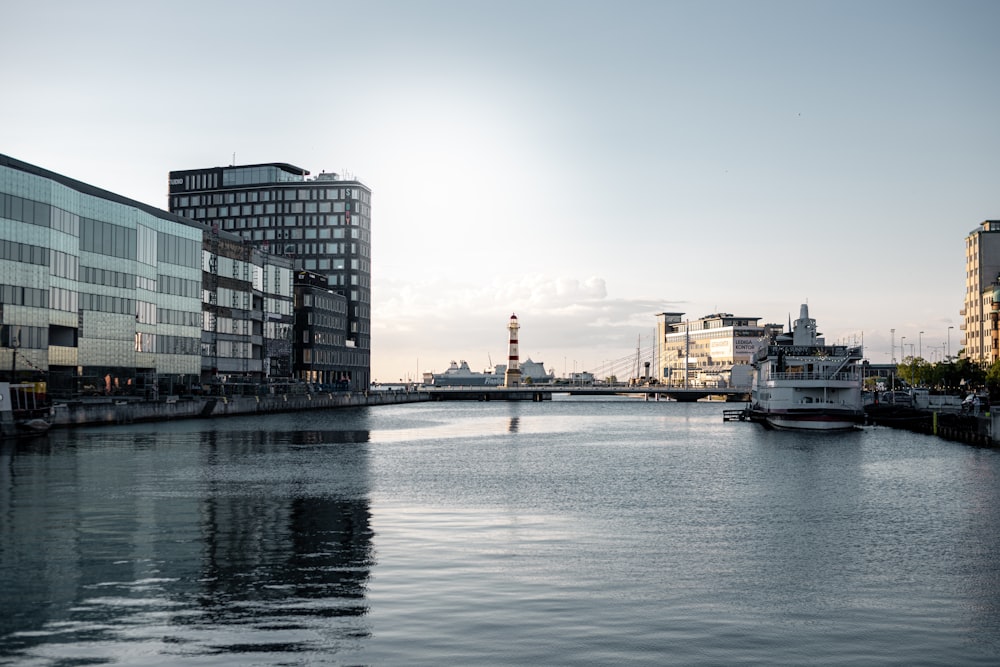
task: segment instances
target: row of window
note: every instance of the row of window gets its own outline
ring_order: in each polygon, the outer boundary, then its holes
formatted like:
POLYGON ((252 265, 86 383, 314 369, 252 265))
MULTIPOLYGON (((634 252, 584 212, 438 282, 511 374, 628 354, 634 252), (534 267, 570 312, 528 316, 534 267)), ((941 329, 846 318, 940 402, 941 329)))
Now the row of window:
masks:
POLYGON ((221 306, 227 308, 231 308, 251 310, 251 296, 249 292, 220 287, 216 290, 202 290, 202 303, 221 306))
POLYGON ((29 349, 47 349, 49 345, 48 340, 48 328, 16 325, 5 325, 0 327, 0 347, 10 348, 15 347, 29 349))
POLYGON ((132 274, 106 269, 87 266, 83 266, 80 270, 79 282, 86 284, 92 284, 125 289, 131 289, 134 285, 132 274))
POLYGON ((156 281, 138 276, 133 278, 132 274, 112 270, 86 266, 79 267, 79 258, 74 255, 37 246, 10 241, 0 241, 0 259, 50 267, 52 275, 86 283, 126 289, 134 287, 156 292, 156 281))
MULTIPOLYGON (((189 207, 187 205, 175 206, 174 211, 184 211, 185 217, 193 217, 199 220, 246 216, 272 216, 280 214, 317 214, 344 213, 352 211, 360 213, 359 204, 341 201, 312 201, 310 202, 295 202, 256 204, 244 204, 202 207, 195 204, 189 207)), ((339 215, 335 218, 341 219, 339 215)))
POLYGON ((324 328, 329 329, 342 330, 346 318, 342 315, 333 314, 323 311, 307 311, 305 314, 305 323, 307 327, 319 329, 324 328))
POLYGON ((249 320, 244 320, 226 317, 216 317, 214 313, 209 311, 203 312, 202 330, 207 332, 245 336, 253 335, 253 322, 249 320))
POLYGON ((193 327, 201 326, 202 318, 202 312, 181 311, 163 308, 157 308, 157 323, 193 327))
POLYGON ((341 299, 337 299, 327 294, 317 294, 305 292, 301 294, 297 307, 316 308, 323 311, 346 314, 346 302, 341 299))
POLYGON ((80 250, 124 259, 137 260, 137 230, 89 218, 82 218, 80 226, 80 250))
POLYGON ((168 335, 156 334, 154 344, 155 351, 159 354, 199 355, 201 347, 201 342, 199 338, 184 337, 168 335))
MULTIPOLYGON (((160 261, 194 268, 198 267, 197 254, 200 242, 161 232, 155 232, 139 224, 138 230, 79 216, 49 204, 7 194, 0 193, 0 217, 25 223, 46 227, 79 237, 81 250, 124 259, 136 259, 152 266, 154 257, 160 261)), ((26 262, 39 263, 32 260, 21 259, 26 262)))
MULTIPOLYGON (((350 200, 358 200, 365 204, 370 204, 370 192, 361 188, 281 188, 273 190, 263 190, 185 195, 174 195, 171 200, 171 209, 204 206, 213 206, 265 202, 274 202, 350 200)), ((186 189, 208 189, 216 187, 197 186, 186 189)))
POLYGON ((361 362, 353 360, 357 353, 347 352, 341 348, 335 347, 319 347, 315 348, 301 348, 301 360, 303 364, 318 367, 342 367, 353 364, 358 366, 361 362))
POLYGON ((8 194, 0 193, 0 218, 3 218, 49 228, 79 237, 79 216, 46 203, 36 201, 8 194))
POLYGON ((191 280, 162 274, 158 276, 159 293, 198 299, 201 295, 201 282, 197 280, 191 280))
POLYGON ((48 308, 48 291, 40 289, 14 285, 5 285, 0 285, 0 304, 5 304, 44 308, 48 308))
MULTIPOLYGON (((304 257, 326 256, 332 258, 336 261, 345 256, 368 257, 369 249, 366 245, 353 242, 349 243, 284 243, 280 241, 266 248, 276 253, 280 250, 283 254, 304 257)), ((355 270, 370 271, 370 266, 366 260, 351 268, 355 270)), ((339 266, 334 269, 342 269, 347 267, 339 266)))
POLYGON ((124 314, 135 315, 135 300, 122 297, 84 293, 80 293, 78 297, 81 310, 90 311, 94 311, 117 314, 124 314))
POLYGON ((252 346, 249 342, 241 341, 219 340, 214 342, 202 342, 200 346, 202 358, 205 359, 215 358, 236 359, 253 359, 252 346))
POLYGON ((12 241, 0 240, 0 260, 7 260, 43 266, 47 266, 49 261, 48 249, 41 247, 12 241))
POLYGON ((305 345, 310 345, 318 347, 323 347, 344 346, 344 336, 339 333, 304 329, 302 332, 302 343, 305 345))
MULTIPOLYGON (((333 238, 344 238, 343 228, 369 230, 370 226, 367 218, 359 216, 350 217, 333 214, 326 215, 318 214, 316 215, 267 215, 248 217, 223 217, 216 219, 211 219, 212 224, 218 224, 221 229, 232 231, 251 229, 282 228, 297 229, 330 228, 335 230, 333 238)), ((195 209, 179 212, 184 217, 194 220, 205 220, 204 216, 197 216, 195 209)), ((323 238, 331 238, 330 232, 320 232, 312 231, 313 234, 321 233, 323 238)), ((354 238, 358 238, 358 233, 354 232, 354 238)))

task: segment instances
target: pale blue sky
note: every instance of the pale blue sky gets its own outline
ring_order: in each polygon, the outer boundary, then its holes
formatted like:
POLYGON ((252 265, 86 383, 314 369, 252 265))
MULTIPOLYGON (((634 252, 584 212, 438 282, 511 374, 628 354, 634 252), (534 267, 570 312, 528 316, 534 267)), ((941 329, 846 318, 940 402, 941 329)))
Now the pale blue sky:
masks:
POLYGON ((648 345, 658 311, 684 311, 693 318, 720 311, 784 322, 805 300, 829 340, 863 337, 871 361, 888 362, 892 327, 930 358, 948 339, 957 353, 964 282, 964 237, 984 219, 1000 218, 1000 2, 364 2, 13 2, 4 1, 0 152, 165 209, 167 171, 239 163, 287 161, 310 170, 348 172, 373 188, 373 378, 389 382, 465 358, 477 370, 506 358, 507 320, 513 311, 521 318, 521 354, 557 371, 598 370, 604 361, 634 355, 638 338, 648 345))

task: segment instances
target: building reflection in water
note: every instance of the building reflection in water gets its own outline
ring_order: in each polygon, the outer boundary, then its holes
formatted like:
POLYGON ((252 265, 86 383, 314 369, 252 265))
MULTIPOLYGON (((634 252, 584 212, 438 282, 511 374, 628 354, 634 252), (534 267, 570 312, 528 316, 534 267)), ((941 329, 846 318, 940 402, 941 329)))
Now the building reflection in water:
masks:
POLYGON ((67 432, 53 436, 49 445, 5 450, 2 501, 7 518, 0 526, 0 582, 7 621, 0 622, 0 657, 27 658, 37 651, 71 658, 81 641, 97 642, 111 661, 147 641, 153 653, 165 646, 182 646, 184 655, 207 653, 326 653, 368 635, 366 587, 374 561, 370 520, 369 432, 363 430, 286 432, 242 431, 116 435, 67 432))

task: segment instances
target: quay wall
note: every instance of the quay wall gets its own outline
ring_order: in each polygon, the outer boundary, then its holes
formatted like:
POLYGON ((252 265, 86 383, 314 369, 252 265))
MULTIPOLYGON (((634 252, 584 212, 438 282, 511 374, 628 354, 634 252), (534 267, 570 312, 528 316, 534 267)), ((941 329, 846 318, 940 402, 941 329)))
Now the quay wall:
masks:
POLYGON ((951 409, 946 409, 941 411, 917 408, 892 408, 885 410, 868 410, 867 415, 868 423, 876 425, 887 426, 936 436, 949 440, 984 446, 997 446, 1000 442, 1000 410, 976 414, 965 413, 951 409))
POLYGON ((398 404, 428 401, 428 396, 415 392, 378 392, 351 392, 222 397, 215 396, 153 401, 135 401, 67 402, 52 405, 51 425, 56 428, 90 425, 113 424, 195 418, 207 418, 289 412, 320 409, 398 404))

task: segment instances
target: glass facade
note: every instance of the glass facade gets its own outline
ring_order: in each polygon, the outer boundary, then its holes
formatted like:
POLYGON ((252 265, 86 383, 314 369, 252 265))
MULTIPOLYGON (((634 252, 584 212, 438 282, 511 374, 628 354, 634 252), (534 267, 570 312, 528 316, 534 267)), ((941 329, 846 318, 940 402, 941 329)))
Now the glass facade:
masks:
MULTIPOLYGON (((331 375, 350 378, 350 389, 365 390, 370 382, 371 252, 371 190, 361 182, 326 173, 307 179, 309 172, 285 163, 264 164, 170 172, 169 210, 179 216, 204 223, 213 229, 240 235, 254 250, 290 259, 294 271, 307 271, 323 275, 327 289, 345 299, 343 344, 338 352, 327 358, 337 359, 339 366, 331 375)), ((300 355, 296 364, 301 379, 312 377, 300 355)), ((219 267, 220 276, 226 274, 225 267, 219 267)))
POLYGON ((213 228, 205 237, 202 254, 202 333, 201 338, 202 378, 208 392, 222 394, 251 394, 266 391, 268 385, 292 380, 292 281, 291 260, 257 251, 239 236, 213 228))
POLYGON ((156 391, 156 384, 165 378, 182 383, 196 381, 200 366, 198 321, 188 316, 200 310, 200 250, 203 227, 170 214, 0 154, 0 356, 0 377, 23 381, 48 381, 50 394, 72 396, 80 393, 127 394, 156 391))

